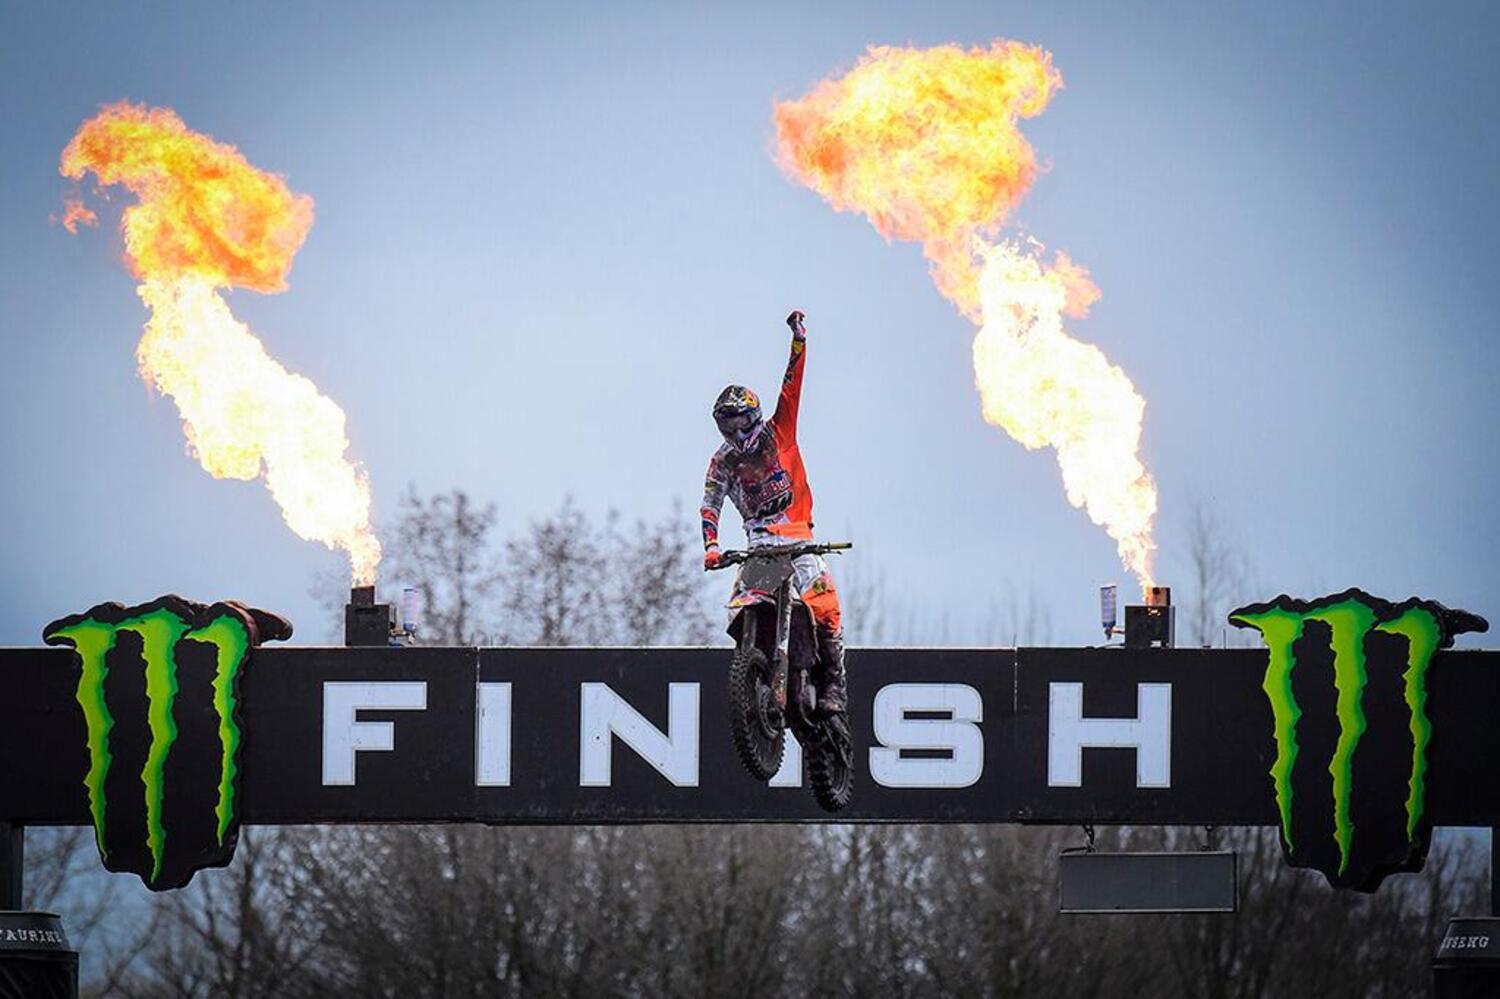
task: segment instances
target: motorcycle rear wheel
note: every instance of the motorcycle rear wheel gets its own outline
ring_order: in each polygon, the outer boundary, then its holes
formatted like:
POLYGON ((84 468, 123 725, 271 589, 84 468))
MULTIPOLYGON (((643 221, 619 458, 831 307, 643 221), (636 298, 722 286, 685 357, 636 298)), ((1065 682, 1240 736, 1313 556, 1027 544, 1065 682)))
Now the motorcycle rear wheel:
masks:
POLYGON ((736 649, 730 668, 729 689, 731 728, 735 750, 743 766, 756 780, 767 781, 779 771, 783 759, 785 744, 785 725, 775 708, 773 697, 767 678, 766 657, 759 648, 742 646, 736 649))
POLYGON ((825 720, 822 724, 822 738, 818 739, 809 753, 808 774, 814 798, 825 811, 833 813, 841 811, 851 803, 854 789, 852 758, 852 745, 846 720, 840 716, 825 720))

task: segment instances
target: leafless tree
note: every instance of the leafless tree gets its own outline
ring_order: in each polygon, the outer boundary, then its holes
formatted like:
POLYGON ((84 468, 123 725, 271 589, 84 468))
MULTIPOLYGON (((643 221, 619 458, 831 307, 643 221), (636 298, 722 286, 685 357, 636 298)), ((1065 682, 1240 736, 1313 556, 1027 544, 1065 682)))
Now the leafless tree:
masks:
POLYGON ((242 828, 233 866, 223 873, 200 873, 188 888, 162 897, 157 904, 158 917, 167 931, 154 936, 147 961, 119 981, 116 991, 127 996, 177 995, 256 999, 286 995, 304 980, 307 967, 317 950, 317 940, 302 932, 301 891, 293 846, 304 833, 297 830, 261 830, 242 828))
POLYGON ((73 946, 86 956, 84 973, 102 990, 108 990, 124 979, 150 942, 161 918, 149 905, 132 904, 129 876, 112 874, 102 871, 92 829, 71 827, 26 829, 23 909, 60 913, 73 946), (128 910, 135 918, 118 918, 128 910))
MULTIPOLYGON (((936 995, 1112 997, 1126 993, 1225 997, 1410 995, 1426 989, 1430 948, 1450 910, 1478 907, 1483 873, 1460 840, 1437 843, 1424 873, 1396 879, 1373 898, 1334 893, 1316 875, 1284 866, 1275 829, 1227 829, 1211 834, 1241 854, 1240 913, 1232 916, 1070 916, 1057 912, 1057 857, 1084 838, 1075 830, 1002 826, 750 826, 715 827, 489 828, 468 826, 257 831, 229 871, 200 873, 198 885, 161 909, 166 930, 120 991, 135 995, 593 996, 936 995)), ((551 644, 697 642, 716 635, 691 523, 676 509, 654 523, 596 522, 570 503, 497 545, 492 514, 452 495, 405 504, 403 512, 453 536, 395 535, 392 564, 428 580, 440 636, 473 636, 488 626, 508 641, 551 644), (473 544, 461 565, 452 548, 463 521, 473 544), (474 579, 459 615, 455 572, 474 579)), ((1248 570, 1220 521, 1206 507, 1196 513, 1188 535, 1195 568, 1187 634, 1202 641, 1232 602, 1244 599, 1248 570)), ((1011 591, 991 621, 1015 643, 1046 642, 1051 618, 1035 596, 1011 591)), ((1200 829, 1101 829, 1100 847, 1198 849, 1210 834, 1200 829)), ((840 578, 850 613, 876 615, 891 602, 877 573, 867 583, 840 578)))
POLYGON ((494 628, 494 612, 502 576, 493 548, 498 512, 494 502, 478 505, 460 488, 423 499, 411 486, 402 501, 396 523, 387 543, 388 558, 382 574, 403 586, 416 586, 422 598, 424 640, 433 644, 476 644, 494 628))
POLYGON ((613 511, 600 527, 568 500, 556 514, 531 523, 526 531, 507 541, 501 581, 504 593, 502 637, 505 643, 548 646, 582 644, 696 644, 712 640, 714 630, 707 611, 706 588, 695 536, 683 527, 687 521, 679 505, 655 524, 640 520, 627 527, 613 511))
POLYGON ((608 616, 613 624, 611 639, 623 645, 697 644, 711 641, 719 632, 708 614, 706 598, 710 586, 701 569, 701 550, 695 533, 681 529, 688 520, 679 504, 674 504, 671 510, 655 524, 639 520, 627 531, 619 514, 611 512, 603 532, 605 543, 602 555, 615 562, 603 576, 607 580, 608 616))
POLYGON ((1258 598, 1254 569, 1224 516, 1210 500, 1200 496, 1189 501, 1186 531, 1186 553, 1191 575, 1190 595, 1185 607, 1186 643, 1196 647, 1210 647, 1215 644, 1253 645, 1254 638, 1230 627, 1227 621, 1229 611, 1258 598))
POLYGON ((887 644, 902 627, 892 618, 900 601, 891 600, 887 579, 881 567, 867 556, 855 554, 846 558, 842 557, 831 565, 839 593, 846 640, 849 644, 869 646, 887 644))
POLYGON ((1131 917, 1126 928, 1155 966, 1153 980, 1157 991, 1234 999, 1304 995, 1324 997, 1403 996, 1424 993, 1430 980, 1430 951, 1447 917, 1457 910, 1477 911, 1484 878, 1471 846, 1459 837, 1439 837, 1424 872, 1393 877, 1376 895, 1332 891, 1319 874, 1286 866, 1275 828, 1236 828, 1217 831, 1178 828, 1117 830, 1111 845, 1136 849, 1200 849, 1207 838, 1239 854, 1239 910, 1236 914, 1131 917))
MULTIPOLYGON (((478 505, 464 490, 456 488, 424 498, 411 485, 400 500, 396 520, 380 531, 385 560, 381 568, 380 599, 397 604, 405 587, 417 588, 422 602, 422 640, 430 644, 481 644, 492 638, 498 616, 500 572, 495 534, 499 514, 494 502, 478 505)), ((326 641, 337 642, 342 638, 344 607, 349 598, 348 574, 342 569, 319 572, 308 590, 328 614, 326 641)))
POLYGON ((1034 588, 1029 586, 1021 592, 1012 582, 1007 582, 1001 595, 991 599, 988 616, 982 631, 985 640, 993 644, 1016 647, 1023 646, 1042 646, 1051 642, 1052 630, 1051 613, 1034 588))

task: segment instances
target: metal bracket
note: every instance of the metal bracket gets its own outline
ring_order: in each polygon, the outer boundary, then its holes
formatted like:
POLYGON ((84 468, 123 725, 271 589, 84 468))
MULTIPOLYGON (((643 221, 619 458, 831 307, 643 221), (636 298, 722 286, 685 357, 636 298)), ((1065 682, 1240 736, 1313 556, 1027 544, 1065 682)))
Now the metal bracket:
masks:
POLYGON ((1095 830, 1093 824, 1085 824, 1081 827, 1085 835, 1086 841, 1084 845, 1064 848, 1061 852, 1064 854, 1083 853, 1087 853, 1091 854, 1095 852, 1095 830))

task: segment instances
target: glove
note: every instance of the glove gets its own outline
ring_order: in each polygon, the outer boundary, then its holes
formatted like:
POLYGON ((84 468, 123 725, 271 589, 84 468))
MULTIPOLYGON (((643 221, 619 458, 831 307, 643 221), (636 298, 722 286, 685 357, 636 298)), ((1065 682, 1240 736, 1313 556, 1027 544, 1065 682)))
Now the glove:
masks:
POLYGON ((704 560, 704 569, 707 571, 717 568, 721 560, 721 554, 718 546, 712 546, 705 551, 704 560))
POLYGON ((798 338, 806 336, 804 324, 805 314, 799 310, 795 310, 790 313, 786 319, 786 324, 798 338))

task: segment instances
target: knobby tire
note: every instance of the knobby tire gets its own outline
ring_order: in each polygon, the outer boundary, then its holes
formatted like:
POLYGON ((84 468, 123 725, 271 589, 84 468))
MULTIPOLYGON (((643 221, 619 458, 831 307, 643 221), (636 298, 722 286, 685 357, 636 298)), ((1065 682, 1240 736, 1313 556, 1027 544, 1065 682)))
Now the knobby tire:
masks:
MULTIPOLYGON (((831 730, 836 722, 829 720, 823 723, 825 730, 822 736, 808 753, 808 775, 814 797, 821 808, 828 812, 835 813, 841 811, 849 805, 852 800, 854 786, 852 760, 852 746, 850 763, 846 765, 833 742, 835 736, 831 730)), ((847 734, 847 723, 842 730, 847 734)))
POLYGON ((765 655, 756 647, 742 647, 737 649, 731 663, 729 681, 731 728, 736 753, 748 773, 758 781, 767 781, 780 770, 785 748, 785 727, 768 736, 761 721, 761 698, 769 695, 769 687, 762 682, 767 673, 765 655))

